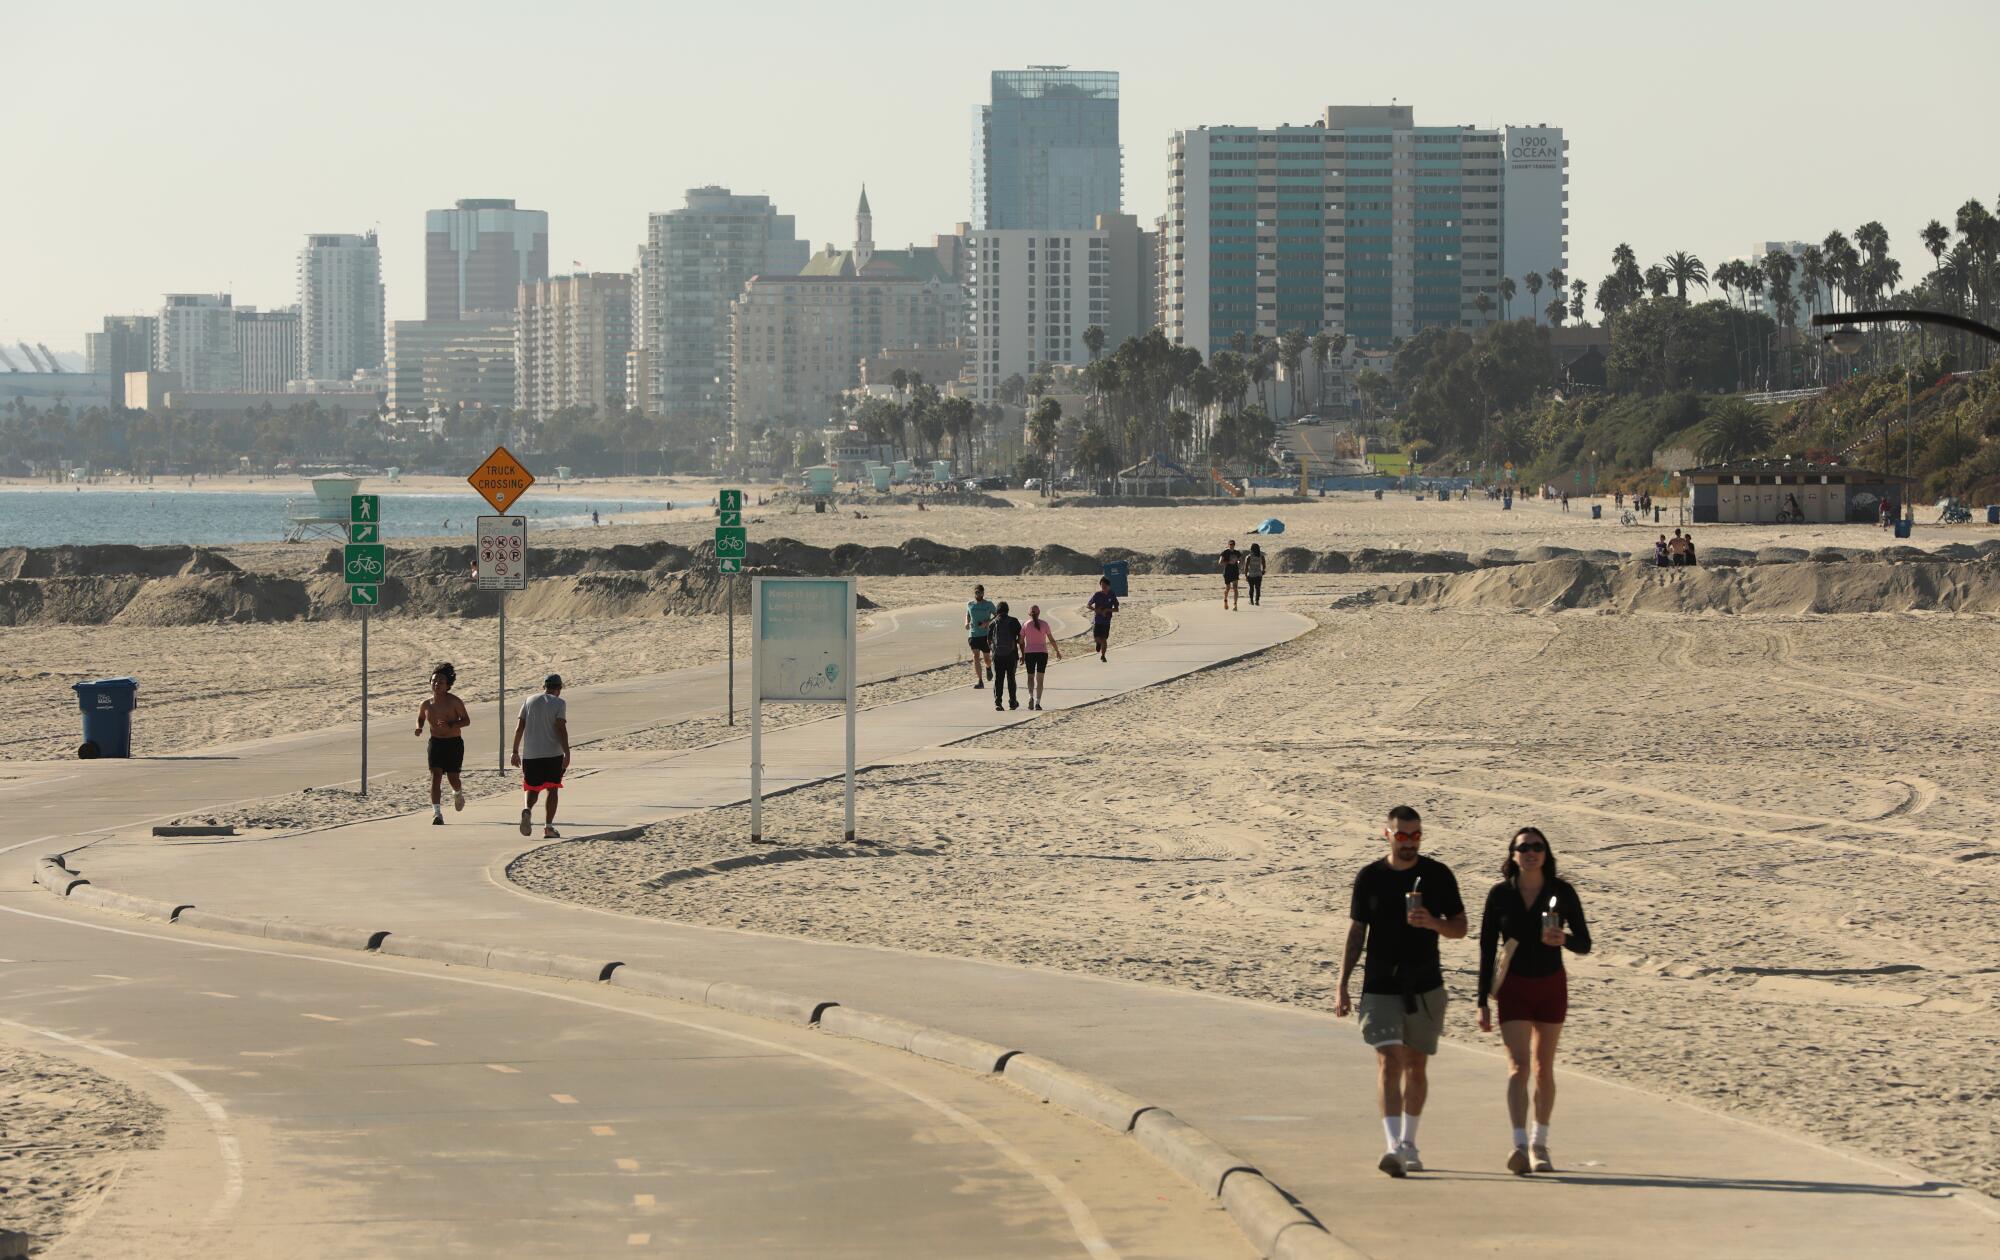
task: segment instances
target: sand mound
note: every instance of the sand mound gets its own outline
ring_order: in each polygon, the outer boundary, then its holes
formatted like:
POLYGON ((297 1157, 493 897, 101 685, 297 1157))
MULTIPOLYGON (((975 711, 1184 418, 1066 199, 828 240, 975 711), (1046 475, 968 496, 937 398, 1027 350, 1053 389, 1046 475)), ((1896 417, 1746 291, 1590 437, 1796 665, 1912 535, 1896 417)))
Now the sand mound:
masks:
POLYGON ((1845 564, 1775 563, 1723 568, 1665 569, 1642 563, 1611 565, 1580 558, 1569 558, 1409 582, 1342 601, 1339 607, 1381 603, 1473 611, 1544 612, 1581 609, 1654 614, 1722 613, 1821 614, 1931 611, 1961 613, 2000 613, 2000 561, 1845 564))
POLYGON ((178 626, 294 620, 307 615, 311 605, 307 584, 296 579, 232 572, 214 576, 192 574, 143 582, 129 600, 110 620, 111 624, 142 626, 178 626))
POLYGON ((164 577, 186 572, 232 572, 235 566, 206 549, 187 546, 164 546, 150 547, 127 544, 91 544, 35 548, 13 547, 0 550, 0 580, 22 578, 90 577, 115 576, 164 577))

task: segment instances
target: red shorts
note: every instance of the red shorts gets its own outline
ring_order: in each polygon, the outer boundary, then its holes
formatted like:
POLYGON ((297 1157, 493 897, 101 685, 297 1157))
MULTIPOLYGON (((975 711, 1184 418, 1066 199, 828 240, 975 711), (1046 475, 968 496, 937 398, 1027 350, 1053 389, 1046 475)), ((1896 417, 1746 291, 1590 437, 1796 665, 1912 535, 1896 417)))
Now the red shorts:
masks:
POLYGON ((1568 996, 1566 969, 1545 976, 1529 977, 1509 973, 1494 995, 1498 1008, 1497 1020, 1501 1023, 1524 1020, 1541 1023, 1562 1024, 1566 1019, 1568 996))

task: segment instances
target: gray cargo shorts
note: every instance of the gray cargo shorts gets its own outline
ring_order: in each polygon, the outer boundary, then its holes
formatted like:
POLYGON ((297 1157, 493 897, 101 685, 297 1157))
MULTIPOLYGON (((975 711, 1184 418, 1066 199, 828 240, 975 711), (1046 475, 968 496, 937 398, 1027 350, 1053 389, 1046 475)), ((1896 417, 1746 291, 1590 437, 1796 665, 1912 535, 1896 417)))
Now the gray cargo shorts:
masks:
POLYGON ((1362 1035, 1365 1042, 1373 1048, 1399 1044, 1431 1056, 1437 1052, 1444 1021, 1447 998, 1446 989, 1440 987, 1414 996, 1417 1009, 1413 1012, 1406 1012, 1403 995, 1397 994, 1362 993, 1358 1007, 1362 1035))

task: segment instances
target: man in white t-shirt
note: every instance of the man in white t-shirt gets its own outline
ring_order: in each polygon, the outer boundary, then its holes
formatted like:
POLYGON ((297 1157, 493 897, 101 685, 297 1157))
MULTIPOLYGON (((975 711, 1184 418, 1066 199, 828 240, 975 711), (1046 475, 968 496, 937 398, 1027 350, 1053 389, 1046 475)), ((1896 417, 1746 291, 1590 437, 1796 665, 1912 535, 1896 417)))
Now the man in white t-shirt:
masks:
POLYGON ((512 764, 522 769, 526 802, 520 816, 519 828, 523 837, 532 834, 532 810, 539 794, 546 792, 544 838, 560 838, 553 824, 563 777, 569 766, 571 757, 566 718, 566 702, 560 697, 564 681, 555 673, 544 679, 544 691, 526 700, 521 707, 513 740, 512 764))

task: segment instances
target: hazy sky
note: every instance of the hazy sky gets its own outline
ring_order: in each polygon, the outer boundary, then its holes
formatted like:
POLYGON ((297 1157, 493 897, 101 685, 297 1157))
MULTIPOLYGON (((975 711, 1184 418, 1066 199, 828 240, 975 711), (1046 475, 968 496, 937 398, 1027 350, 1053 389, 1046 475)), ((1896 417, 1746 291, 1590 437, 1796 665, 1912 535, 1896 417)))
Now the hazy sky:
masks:
POLYGON ((1921 5, 1763 0, 1642 5, 1626 0, 1267 5, 1156 3, 630 3, 607 0, 308 4, 105 1, 92 5, 8 4, 0 37, 0 346, 24 338, 75 351, 104 314, 153 311, 166 291, 231 291, 239 304, 273 307, 296 301, 295 254, 308 232, 380 231, 390 318, 422 318, 422 212, 464 197, 506 197, 550 213, 553 268, 630 269, 649 212, 680 206, 685 188, 711 182, 770 195, 815 244, 850 242, 856 189, 867 181, 880 246, 923 240, 968 217, 970 108, 985 98, 990 70, 1045 63, 1121 71, 1126 207, 1148 222, 1164 208, 1165 143, 1174 129, 1207 124, 1309 123, 1329 103, 1411 103, 1420 124, 1560 124, 1571 142, 1571 273, 1596 282, 1615 243, 1629 240, 1644 263, 1683 247, 1714 263, 1765 239, 1810 238, 1879 218, 1909 276, 1928 265, 1914 234, 1970 198, 2000 198, 1991 61, 2000 33, 1996 0, 1937 0, 1921 5))

